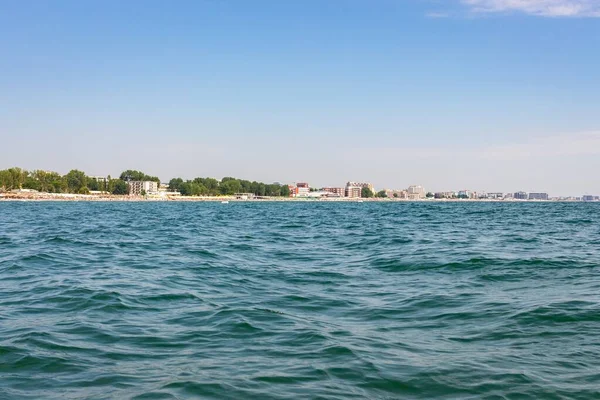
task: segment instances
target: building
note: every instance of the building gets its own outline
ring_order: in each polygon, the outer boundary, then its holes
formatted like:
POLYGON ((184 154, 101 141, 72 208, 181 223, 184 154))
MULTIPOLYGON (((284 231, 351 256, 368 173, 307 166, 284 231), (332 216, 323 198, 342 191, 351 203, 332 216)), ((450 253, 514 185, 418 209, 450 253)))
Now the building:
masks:
POLYGON ((411 185, 413 186, 409 186, 407 190, 409 200, 410 199, 422 199, 426 197, 426 193, 425 189, 421 186, 417 185, 411 185))
POLYGON ((321 190, 328 193, 332 196, 330 197, 344 197, 345 195, 345 188, 339 187, 326 187, 321 190))
POLYGON ((468 199, 472 198, 472 192, 468 190, 460 190, 457 197, 460 199, 468 199))
POLYGON ((587 202, 592 201, 596 201, 598 200, 598 196, 588 195, 584 195, 583 197, 582 195, 582 200, 587 202))
POLYGON ((434 198, 439 199, 451 199, 456 197, 456 193, 451 191, 447 191, 449 192, 437 192, 434 194, 434 198))
POLYGON ((310 191, 310 187, 308 183, 298 183, 295 185, 291 185, 289 186, 290 190, 290 197, 306 197, 309 195, 310 191))
POLYGON ((373 185, 369 183, 361 182, 347 182, 346 186, 346 190, 349 187, 359 187, 360 189, 367 188, 374 194, 375 194, 375 189, 373 185))
POLYGON ((548 200, 549 198, 549 197, 547 193, 529 193, 528 198, 530 200, 548 200))
POLYGON ((129 181, 128 184, 129 190, 129 194, 133 196, 138 196, 144 194, 156 194, 160 191, 158 190, 159 186, 159 183, 154 181, 129 181))
POLYGON ((362 187, 354 186, 346 186, 345 191, 345 197, 352 198, 358 198, 362 197, 362 187))
POLYGON ((496 192, 494 193, 487 193, 487 199, 503 199, 504 197, 504 193, 500 192, 496 192))
POLYGON ((408 199, 408 194, 406 190, 387 189, 385 190, 387 197, 391 198, 400 199, 408 199))
POLYGON ((521 192, 515 192, 513 196, 514 199, 523 200, 527 200, 528 198, 528 194, 525 192, 519 191, 521 192))

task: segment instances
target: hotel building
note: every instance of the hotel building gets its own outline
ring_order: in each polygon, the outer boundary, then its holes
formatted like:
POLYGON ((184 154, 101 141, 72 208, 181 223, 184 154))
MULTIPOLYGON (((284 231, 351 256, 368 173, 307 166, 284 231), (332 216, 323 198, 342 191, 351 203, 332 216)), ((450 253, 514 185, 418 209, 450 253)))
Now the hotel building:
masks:
POLYGON ((352 198, 358 198, 362 197, 362 188, 357 186, 346 186, 345 191, 345 197, 352 198))
POLYGON ((133 196, 137 196, 142 195, 142 192, 145 192, 147 194, 153 194, 158 193, 159 183, 154 181, 128 181, 129 190, 129 194, 133 196))

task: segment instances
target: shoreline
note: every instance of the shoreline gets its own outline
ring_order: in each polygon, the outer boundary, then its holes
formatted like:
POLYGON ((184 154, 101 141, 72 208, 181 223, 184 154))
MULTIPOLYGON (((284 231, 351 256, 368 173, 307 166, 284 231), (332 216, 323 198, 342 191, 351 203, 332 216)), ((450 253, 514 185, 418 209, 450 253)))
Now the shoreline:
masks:
POLYGON ((417 202, 421 203, 436 202, 486 203, 554 203, 558 202, 569 203, 588 203, 583 201, 571 199, 539 200, 495 199, 408 199, 386 198, 311 198, 277 197, 267 197, 242 199, 231 196, 187 196, 165 197, 118 195, 91 195, 69 194, 43 193, 0 193, 0 202, 44 202, 48 201, 63 202, 225 202, 320 202, 352 202, 356 203, 363 202, 417 202))

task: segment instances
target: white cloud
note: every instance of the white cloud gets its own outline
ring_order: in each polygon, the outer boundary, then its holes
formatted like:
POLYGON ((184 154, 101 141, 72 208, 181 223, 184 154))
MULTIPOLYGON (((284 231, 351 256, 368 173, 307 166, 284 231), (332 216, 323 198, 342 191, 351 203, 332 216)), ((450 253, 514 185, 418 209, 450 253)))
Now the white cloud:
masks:
POLYGON ((600 17, 600 0, 462 0, 462 3, 470 7, 473 12, 482 13, 520 12, 532 15, 551 17, 600 17))

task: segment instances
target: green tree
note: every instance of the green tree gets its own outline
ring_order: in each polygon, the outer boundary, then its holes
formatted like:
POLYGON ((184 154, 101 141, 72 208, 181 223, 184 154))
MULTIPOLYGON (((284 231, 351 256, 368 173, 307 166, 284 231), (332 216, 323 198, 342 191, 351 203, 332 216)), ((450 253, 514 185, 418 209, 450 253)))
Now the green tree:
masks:
POLYGON ((183 179, 181 178, 174 178, 169 181, 169 189, 173 191, 175 191, 179 190, 180 185, 184 183, 183 179))
POLYGON ((281 186, 278 184, 267 184, 269 185, 265 185, 265 191, 267 196, 270 196, 275 197, 280 196, 281 186))
POLYGON ((98 191, 101 189, 100 186, 100 181, 99 183, 97 179, 89 179, 88 182, 88 186, 89 190, 94 191, 98 191))
POLYGON ((426 197, 427 198, 433 198, 434 196, 435 195, 431 192, 427 192, 426 197))
POLYGON ((87 177, 83 171, 75 170, 71 170, 65 177, 67 185, 68 191, 71 193, 78 193, 80 189, 84 187, 87 188, 87 177))
POLYGON ((388 196, 387 197, 387 192, 384 190, 379 191, 376 195, 376 197, 381 198, 387 198, 388 196))
POLYGON ((364 198, 372 198, 374 195, 370 188, 366 187, 363 187, 361 190, 361 197, 364 198))
POLYGON ((213 195, 217 195, 219 191, 219 181, 213 178, 205 178, 203 182, 203 184, 209 192, 207 194, 213 195))
POLYGON ((0 191, 13 189, 12 188, 12 180, 10 176, 10 173, 6 170, 0 170, 0 191))
POLYGON ((252 183, 250 181, 246 180, 240 180, 241 188, 241 192, 246 193, 251 193, 251 187, 252 183))
POLYGON ((233 195, 233 194, 241 192, 241 185, 239 181, 235 179, 229 179, 220 183, 219 188, 219 190, 221 194, 226 195, 233 195))
POLYGON ((125 195, 129 193, 129 189, 128 184, 124 181, 120 179, 110 180, 112 190, 110 191, 112 194, 119 195, 125 195))
POLYGON ((132 181, 149 181, 160 182, 159 178, 154 176, 150 176, 140 171, 134 170, 125 170, 127 171, 122 172, 119 178, 120 179, 127 182, 132 181))
POLYGON ((66 183, 63 177, 59 174, 55 172, 39 170, 35 170, 29 175, 38 182, 39 186, 39 190, 42 192, 62 192, 66 191, 66 183))
POLYGON ((289 197, 290 195, 290 190, 288 185, 282 185, 280 189, 280 196, 285 197, 289 197))
POLYGON ((393 193, 393 197, 396 198, 400 197, 399 196, 398 193, 393 193))
POLYGON ((28 176, 28 173, 20 168, 14 167, 6 170, 0 171, 0 188, 8 191, 15 189, 21 189, 26 180, 28 176))

